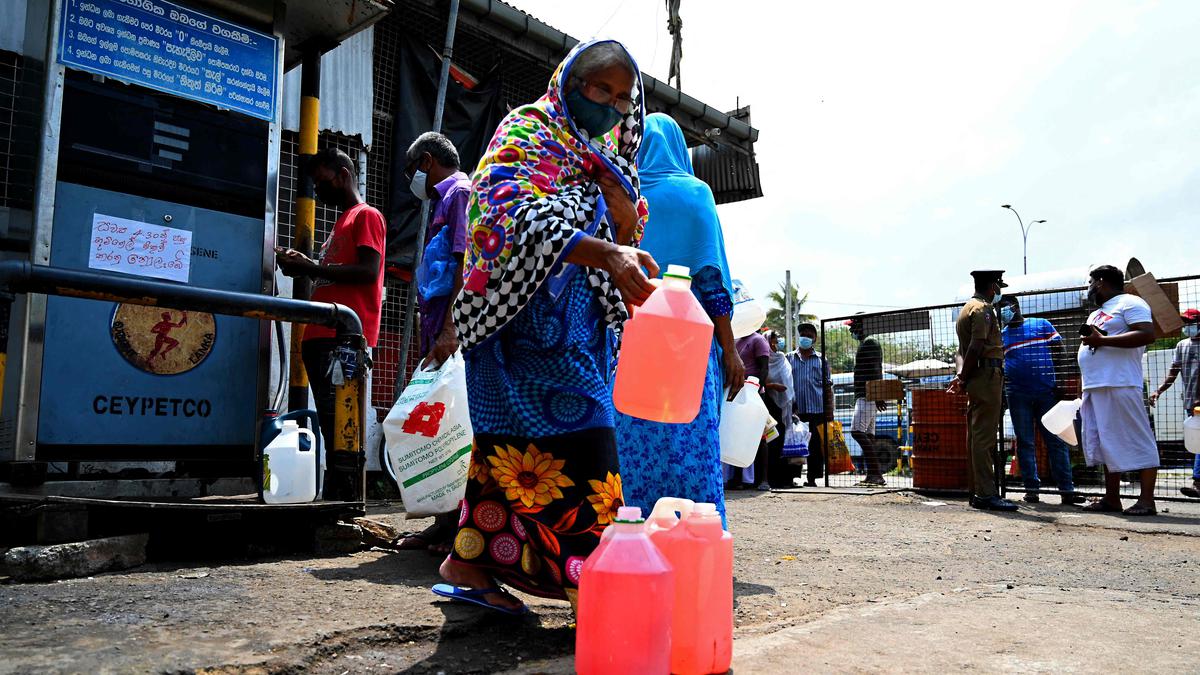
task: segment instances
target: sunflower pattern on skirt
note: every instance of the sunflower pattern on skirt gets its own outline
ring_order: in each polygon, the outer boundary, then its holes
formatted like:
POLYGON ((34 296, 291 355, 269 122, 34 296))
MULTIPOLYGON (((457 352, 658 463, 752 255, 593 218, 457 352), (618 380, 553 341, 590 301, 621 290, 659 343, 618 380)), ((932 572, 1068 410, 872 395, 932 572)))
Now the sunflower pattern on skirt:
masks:
POLYGON ((603 530, 614 520, 617 509, 623 504, 620 474, 614 470, 617 465, 615 437, 611 428, 600 428, 535 439, 483 434, 476 436, 466 495, 460 506, 459 527, 451 555, 455 561, 485 568, 501 582, 542 598, 571 599, 575 593, 583 563, 598 544, 603 530))

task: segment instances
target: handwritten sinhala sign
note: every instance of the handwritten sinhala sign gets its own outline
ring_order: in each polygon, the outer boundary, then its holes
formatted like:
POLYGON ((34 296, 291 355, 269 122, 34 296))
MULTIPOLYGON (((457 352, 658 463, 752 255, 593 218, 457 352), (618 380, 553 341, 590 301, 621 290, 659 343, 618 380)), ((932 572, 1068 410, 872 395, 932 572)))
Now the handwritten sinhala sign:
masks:
POLYGON ((164 0, 63 0, 58 60, 65 65, 272 121, 276 113, 277 38, 232 24, 164 0))
POLYGON ((93 217, 88 264, 89 268, 164 279, 186 283, 190 274, 192 232, 185 230, 163 226, 157 226, 142 222, 96 213, 93 217))

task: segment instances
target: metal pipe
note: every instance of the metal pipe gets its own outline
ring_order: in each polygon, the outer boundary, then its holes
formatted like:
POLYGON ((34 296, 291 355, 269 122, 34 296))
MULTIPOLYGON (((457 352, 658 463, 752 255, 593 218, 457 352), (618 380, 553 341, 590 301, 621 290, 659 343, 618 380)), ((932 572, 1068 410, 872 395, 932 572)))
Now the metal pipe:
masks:
MULTIPOLYGON (((353 309, 332 303, 320 303, 248 293, 218 290, 31 264, 25 261, 0 261, 0 320, 5 319, 12 300, 10 293, 35 293, 185 310, 192 310, 264 320, 289 321, 295 324, 318 324, 334 328, 342 348, 348 347, 353 351, 360 366, 336 388, 335 430, 333 448, 329 454, 323 494, 327 500, 363 501, 365 494, 365 457, 362 433, 365 389, 366 347, 361 321, 353 309)), ((4 373, 4 355, 0 350, 0 383, 4 373)))
POLYGON ((435 105, 433 124, 433 131, 440 132, 442 128, 445 101, 446 97, 453 54, 453 44, 456 31, 460 0, 451 0, 443 52, 438 92, 435 105))
MULTIPOLYGON (((315 49, 308 49, 303 56, 301 76, 301 103, 298 139, 297 176, 300 184, 296 200, 293 247, 308 257, 313 257, 315 229, 315 201, 313 180, 306 169, 308 161, 317 151, 319 135, 320 52, 315 49)), ((308 388, 309 383, 302 356, 303 326, 292 325, 290 345, 290 370, 288 402, 289 409, 298 410, 307 408, 309 399, 308 388)), ((305 300, 311 298, 312 280, 306 276, 295 277, 293 284, 293 298, 305 300)))
MULTIPOLYGON (((441 69, 433 119, 432 131, 441 133, 444 114, 444 109, 453 54, 453 44, 456 31, 460 0, 451 0, 443 49, 441 69)), ((408 307, 405 316, 396 380, 394 388, 395 396, 399 396, 407 379, 407 359, 413 338, 417 308, 417 294, 415 280, 409 283, 408 307)), ((422 261, 430 214, 428 206, 425 202, 421 202, 421 218, 417 232, 414 270, 419 269, 422 261)))
POLYGON ((183 310, 192 310, 258 319, 318 324, 336 329, 340 336, 361 339, 363 329, 360 319, 352 309, 332 303, 320 303, 255 294, 211 289, 62 268, 34 265, 26 261, 2 261, 0 265, 0 292, 31 293, 80 298, 183 310))

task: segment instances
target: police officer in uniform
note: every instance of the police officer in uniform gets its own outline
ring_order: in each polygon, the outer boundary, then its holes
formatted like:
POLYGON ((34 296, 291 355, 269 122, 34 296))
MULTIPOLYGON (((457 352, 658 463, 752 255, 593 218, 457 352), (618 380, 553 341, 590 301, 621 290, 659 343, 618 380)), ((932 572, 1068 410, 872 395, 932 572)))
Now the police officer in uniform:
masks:
POLYGON ((1002 289, 1007 286, 1002 280, 1003 270, 972 271, 976 294, 962 307, 956 325, 961 361, 960 370, 948 389, 954 394, 965 390, 968 397, 968 418, 971 506, 978 509, 1001 511, 1017 511, 1016 504, 999 496, 996 488, 994 458, 997 447, 998 429, 1002 416, 1003 372, 1004 358, 1000 327, 994 307, 1001 297, 1002 289))

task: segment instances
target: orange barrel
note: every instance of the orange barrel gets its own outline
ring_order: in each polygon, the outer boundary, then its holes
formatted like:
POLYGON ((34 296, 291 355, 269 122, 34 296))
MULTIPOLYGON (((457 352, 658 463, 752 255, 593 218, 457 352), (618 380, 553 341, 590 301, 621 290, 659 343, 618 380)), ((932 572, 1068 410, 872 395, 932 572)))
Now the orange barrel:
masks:
POLYGON ((968 431, 967 426, 967 397, 962 394, 950 394, 942 390, 918 390, 912 390, 912 466, 913 486, 918 489, 965 490, 969 487, 968 431))

